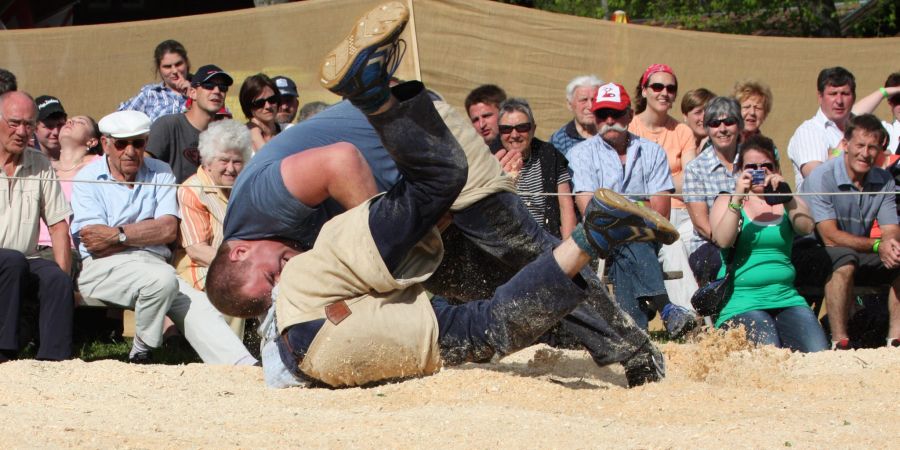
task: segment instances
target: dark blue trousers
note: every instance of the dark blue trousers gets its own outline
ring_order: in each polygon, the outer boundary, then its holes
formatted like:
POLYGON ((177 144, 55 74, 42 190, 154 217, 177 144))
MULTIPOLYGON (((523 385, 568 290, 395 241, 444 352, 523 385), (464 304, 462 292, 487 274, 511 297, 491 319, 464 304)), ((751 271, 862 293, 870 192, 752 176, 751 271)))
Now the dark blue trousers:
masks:
POLYGON ((64 273, 55 262, 38 258, 28 259, 20 252, 14 250, 0 249, 0 350, 7 355, 14 355, 21 347, 19 328, 23 309, 30 304, 37 303, 39 339, 40 343, 36 357, 41 360, 62 360, 70 358, 72 354, 72 329, 74 305, 72 281, 68 274, 64 273))

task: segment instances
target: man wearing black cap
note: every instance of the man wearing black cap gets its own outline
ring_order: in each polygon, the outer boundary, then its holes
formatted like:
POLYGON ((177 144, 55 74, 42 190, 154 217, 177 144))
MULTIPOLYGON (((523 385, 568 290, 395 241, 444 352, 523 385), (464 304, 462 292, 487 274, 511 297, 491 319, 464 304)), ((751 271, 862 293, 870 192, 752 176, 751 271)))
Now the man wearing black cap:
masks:
POLYGON ((299 105, 299 94, 296 85, 293 80, 284 76, 276 76, 273 79, 280 94, 280 100, 278 110, 276 116, 276 120, 283 130, 291 126, 296 118, 299 105))
POLYGON ((178 183, 182 183, 186 179, 195 174, 200 164, 198 145, 200 133, 205 130, 224 106, 227 92, 233 81, 232 77, 215 65, 205 65, 198 70, 193 77, 187 93, 193 105, 185 113, 166 115, 159 118, 152 125, 146 151, 150 156, 166 162, 170 165, 178 183))
POLYGON ((66 122, 67 118, 67 114, 58 98, 46 95, 42 95, 35 99, 38 109, 38 119, 37 126, 35 130, 35 147, 40 150, 52 160, 59 160, 60 144, 58 139, 61 128, 66 122))

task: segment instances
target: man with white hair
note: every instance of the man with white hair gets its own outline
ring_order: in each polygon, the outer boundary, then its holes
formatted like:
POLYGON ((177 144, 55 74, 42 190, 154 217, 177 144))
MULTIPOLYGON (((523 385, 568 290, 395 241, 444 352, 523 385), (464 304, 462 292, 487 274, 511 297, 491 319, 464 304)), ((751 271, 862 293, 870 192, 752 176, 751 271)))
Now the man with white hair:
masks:
POLYGON ((73 301, 73 287, 68 273, 71 265, 70 244, 67 219, 71 212, 47 156, 26 145, 36 127, 37 108, 33 99, 26 93, 13 91, 0 96, 0 165, 3 171, 0 181, 0 195, 4 199, 0 204, 0 363, 16 358, 20 346, 18 328, 21 310, 27 302, 39 303, 39 330, 40 344, 36 357, 43 360, 62 360, 71 357, 73 301), (38 257, 39 222, 42 218, 47 223, 54 253, 54 262, 38 257), (18 180, 6 179, 15 176, 18 180))
POLYGON ((75 179, 72 198, 73 219, 71 228, 83 260, 83 269, 79 278, 79 288, 83 295, 135 311, 135 336, 128 360, 133 363, 152 363, 151 350, 162 345, 164 319, 168 314, 204 362, 215 364, 256 364, 255 360, 202 293, 178 278, 174 268, 166 262, 172 253, 167 246, 177 238, 178 216, 174 176, 166 163, 150 158, 143 158, 151 123, 150 118, 141 112, 128 110, 113 113, 100 120, 101 143, 106 155, 82 169, 75 179))
MULTIPOLYGON (((626 194, 640 194, 649 196, 635 198, 640 203, 644 202, 666 219, 670 213, 670 197, 663 195, 648 195, 671 193, 675 190, 665 151, 658 145, 628 132, 627 128, 634 116, 627 91, 618 83, 607 83, 598 89, 591 108, 598 130, 597 134, 572 148, 569 153, 569 166, 573 173, 574 192, 581 194, 575 199, 579 209, 584 215, 591 199, 590 193, 603 188, 626 194)), ((683 307, 671 303, 665 289, 662 268, 658 260, 659 243, 630 242, 612 251, 606 261, 617 302, 645 330, 654 312, 659 312, 670 337, 678 338, 697 324, 693 314, 683 307)))
POLYGON ((591 107, 593 98, 598 88, 603 82, 594 75, 583 75, 575 78, 567 85, 566 90, 567 107, 573 114, 573 119, 558 130, 551 137, 550 142, 561 152, 566 155, 573 146, 595 135, 597 131, 597 127, 591 107))

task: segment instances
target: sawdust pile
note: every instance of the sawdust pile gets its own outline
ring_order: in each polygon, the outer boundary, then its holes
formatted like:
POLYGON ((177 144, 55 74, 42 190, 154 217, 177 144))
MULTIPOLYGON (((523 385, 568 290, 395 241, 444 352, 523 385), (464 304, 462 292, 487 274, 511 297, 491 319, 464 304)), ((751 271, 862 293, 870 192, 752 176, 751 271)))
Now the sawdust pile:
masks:
POLYGON ((317 447, 420 447, 589 448, 725 447, 886 448, 899 446, 900 351, 885 349, 801 355, 771 348, 753 349, 738 332, 726 332, 705 336, 693 344, 665 344, 669 375, 664 382, 628 390, 620 367, 596 368, 586 353, 535 346, 494 363, 447 369, 434 376, 364 389, 267 390, 260 369, 204 366, 134 366, 112 361, 51 363, 20 361, 0 365, 0 416, 6 432, 0 435, 1 447, 203 447, 212 448, 310 446, 317 447))

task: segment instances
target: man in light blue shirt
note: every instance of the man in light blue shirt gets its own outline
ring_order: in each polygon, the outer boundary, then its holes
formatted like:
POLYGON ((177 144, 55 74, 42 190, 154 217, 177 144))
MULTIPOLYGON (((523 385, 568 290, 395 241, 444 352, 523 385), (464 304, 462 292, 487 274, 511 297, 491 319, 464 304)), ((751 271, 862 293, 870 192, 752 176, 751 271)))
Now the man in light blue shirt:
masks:
POLYGON ((99 123, 105 156, 81 170, 75 179, 72 198, 73 218, 71 230, 84 261, 79 280, 80 291, 83 295, 135 311, 135 338, 128 360, 133 363, 152 363, 151 350, 162 345, 164 318, 169 315, 204 362, 216 364, 256 364, 255 360, 202 292, 195 290, 177 276, 174 268, 166 261, 172 255, 167 245, 176 239, 178 223, 175 177, 166 163, 143 156, 150 125, 150 118, 138 111, 120 111, 104 117, 99 123))
MULTIPOLYGON (((610 82, 599 88, 591 108, 597 122, 598 134, 573 147, 568 153, 569 165, 573 173, 574 193, 579 194, 590 193, 600 188, 607 188, 623 194, 641 194, 631 197, 637 201, 648 202, 651 208, 668 218, 670 210, 670 197, 652 194, 674 193, 674 187, 665 152, 660 146, 628 132, 627 127, 633 117, 629 97, 623 86, 610 82)), ((654 243, 630 243, 617 248, 606 260, 608 274, 614 286, 616 299, 620 305, 644 330, 655 311, 659 311, 670 337, 677 338, 697 325, 692 312, 670 302, 664 284, 662 269, 658 259, 659 245, 654 243)), ((582 214, 591 199, 589 195, 579 195, 575 201, 582 214)))

